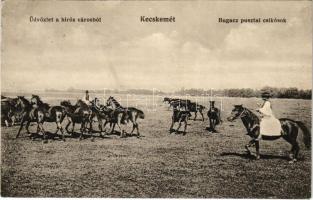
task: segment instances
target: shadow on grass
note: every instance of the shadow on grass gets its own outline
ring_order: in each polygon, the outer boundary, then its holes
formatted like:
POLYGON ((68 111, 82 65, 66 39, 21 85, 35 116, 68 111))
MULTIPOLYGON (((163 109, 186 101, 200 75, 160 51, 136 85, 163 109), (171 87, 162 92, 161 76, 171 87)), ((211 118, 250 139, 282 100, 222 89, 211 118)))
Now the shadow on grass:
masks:
POLYGON ((174 133, 176 135, 186 135, 187 133, 188 132, 180 131, 181 130, 176 131, 175 129, 171 129, 170 131, 169 129, 169 134, 173 134, 174 133))
MULTIPOLYGON (((245 153, 228 152, 225 152, 220 154, 222 156, 235 156, 247 159, 254 159, 257 158, 253 155, 245 153)), ((271 159, 277 159, 286 160, 290 160, 289 157, 276 155, 267 155, 261 154, 260 157, 260 159, 266 159, 264 160, 271 159)))
POLYGON ((219 131, 215 130, 214 131, 211 127, 207 127, 204 129, 212 133, 219 133, 219 131))

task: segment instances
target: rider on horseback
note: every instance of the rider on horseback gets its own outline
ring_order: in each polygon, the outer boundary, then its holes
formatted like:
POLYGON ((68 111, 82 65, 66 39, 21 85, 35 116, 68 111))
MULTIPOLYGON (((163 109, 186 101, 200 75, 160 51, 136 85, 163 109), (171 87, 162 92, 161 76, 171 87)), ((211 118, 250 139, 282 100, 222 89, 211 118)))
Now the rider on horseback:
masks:
POLYGON ((274 115, 272 110, 270 100, 269 102, 270 93, 268 92, 263 92, 262 94, 262 98, 264 101, 264 102, 261 108, 257 110, 258 112, 262 114, 262 116, 260 124, 260 135, 271 136, 280 136, 281 134, 281 126, 280 122, 274 115))
POLYGON ((90 106, 91 104, 90 96, 89 95, 89 91, 87 90, 86 89, 85 94, 82 99, 82 101, 86 103, 86 104, 90 106))

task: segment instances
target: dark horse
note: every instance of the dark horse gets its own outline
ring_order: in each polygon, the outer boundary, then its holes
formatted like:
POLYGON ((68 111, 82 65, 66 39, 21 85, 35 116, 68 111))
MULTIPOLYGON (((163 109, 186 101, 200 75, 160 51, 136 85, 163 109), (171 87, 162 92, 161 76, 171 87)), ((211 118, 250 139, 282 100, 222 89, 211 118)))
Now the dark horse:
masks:
MULTIPOLYGON (((272 137, 266 136, 262 136, 262 139, 267 140, 273 140, 277 139, 281 137, 285 140, 292 145, 291 152, 291 162, 297 161, 298 154, 300 149, 299 145, 297 141, 298 131, 299 127, 303 133, 303 141, 306 147, 310 149, 311 143, 311 137, 310 132, 306 126, 302 122, 284 118, 279 119, 281 126, 282 130, 281 132, 281 136, 272 137)), ((249 147, 255 144, 256 150, 256 158, 259 159, 260 157, 259 149, 260 123, 260 119, 253 112, 246 108, 241 105, 234 105, 234 109, 232 110, 231 114, 227 119, 229 121, 233 121, 238 118, 242 118, 241 119, 244 125, 247 130, 247 134, 253 139, 245 147, 248 153, 251 154, 249 147)))
POLYGON ((44 112, 41 108, 37 108, 33 107, 31 103, 26 99, 22 96, 18 96, 17 98, 17 102, 16 107, 19 108, 17 107, 21 108, 21 122, 20 127, 16 136, 16 138, 18 138, 25 122, 26 122, 26 127, 25 127, 28 134, 30 134, 30 135, 31 139, 33 135, 32 133, 31 135, 28 128, 31 122, 37 122, 38 127, 37 128, 37 134, 39 131, 42 132, 44 141, 46 140, 46 135, 43 126, 43 124, 45 116, 44 112))
POLYGON ((216 132, 215 128, 217 124, 218 125, 222 122, 220 114, 220 110, 214 106, 215 102, 216 101, 209 101, 210 105, 210 107, 207 113, 207 114, 209 121, 209 130, 213 132, 216 132))
POLYGON ((204 118, 203 111, 205 108, 204 106, 199 104, 195 102, 190 102, 188 105, 188 109, 190 112, 194 112, 195 114, 195 116, 193 120, 196 120, 197 116, 197 112, 199 112, 200 113, 202 117, 202 121, 204 121, 204 118))
POLYGON ((62 136, 62 140, 65 141, 64 133, 62 125, 61 125, 65 117, 66 113, 64 108, 60 106, 50 106, 49 104, 42 102, 42 101, 38 95, 32 95, 31 100, 32 105, 33 103, 33 107, 36 107, 43 111, 45 115, 44 116, 44 121, 47 122, 51 122, 56 123, 57 127, 57 129, 55 133, 56 136, 59 130, 60 131, 62 136))
POLYGON ((164 97, 163 102, 163 103, 166 102, 169 104, 168 111, 173 105, 171 103, 171 102, 179 100, 180 99, 174 98, 164 97))
MULTIPOLYGON (((102 137, 103 127, 104 129, 109 122, 111 128, 114 123, 118 123, 119 120, 115 117, 118 117, 117 112, 111 108, 109 108, 99 103, 99 99, 97 98, 96 98, 92 101, 91 102, 91 109, 94 115, 97 119, 100 132, 100 133, 102 137), (103 120, 105 121, 103 125, 103 120)), ((114 130, 112 129, 111 133, 113 133, 114 130)), ((125 115, 123 113, 124 117, 125 119, 125 115)))
POLYGON ((10 122, 12 126, 15 124, 16 118, 17 115, 19 110, 16 106, 18 99, 16 98, 12 98, 1 96, 1 125, 3 121, 7 127, 10 126, 10 122))
POLYGON ((188 110, 188 107, 191 103, 191 101, 187 99, 183 100, 184 99, 172 99, 170 102, 170 107, 173 107, 173 110, 177 109, 182 110, 180 109, 188 110))
POLYGON ((174 108, 172 117, 172 121, 169 131, 170 133, 174 132, 173 127, 176 122, 179 123, 179 124, 176 130, 174 131, 177 132, 178 132, 181 126, 182 122, 184 123, 184 128, 183 135, 187 134, 186 133, 188 119, 191 117, 191 113, 188 111, 183 111, 176 109, 175 110, 174 108))
MULTIPOLYGON (((139 126, 137 120, 139 118, 144 119, 145 116, 143 111, 133 107, 123 107, 114 97, 110 96, 107 100, 107 106, 111 106, 113 110, 116 110, 120 112, 124 112, 126 114, 123 116, 123 120, 126 116, 128 122, 128 120, 132 122, 133 126, 131 133, 131 135, 136 128, 137 132, 137 137, 141 136, 140 135, 139 130, 139 126)), ((112 132, 114 129, 115 124, 114 122, 112 132)), ((122 121, 126 122, 125 120, 122 121)), ((116 117, 115 115, 114 117, 116 117)))
POLYGON ((88 106, 81 103, 77 103, 82 106, 74 105, 72 105, 70 101, 63 101, 59 104, 63 107, 64 107, 68 123, 65 128, 67 132, 73 134, 75 125, 77 123, 81 124, 81 128, 80 129, 81 133, 79 139, 81 140, 83 137, 83 133, 86 132, 86 125, 89 121, 90 119, 91 111, 88 106), (69 131, 68 126, 69 128, 70 124, 72 124, 72 129, 73 130, 69 131))

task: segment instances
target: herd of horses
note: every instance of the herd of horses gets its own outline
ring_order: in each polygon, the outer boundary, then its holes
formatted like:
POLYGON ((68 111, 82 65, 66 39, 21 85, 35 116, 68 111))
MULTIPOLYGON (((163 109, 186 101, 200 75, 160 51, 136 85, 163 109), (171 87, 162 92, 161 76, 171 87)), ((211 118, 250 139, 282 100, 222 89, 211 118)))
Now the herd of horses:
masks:
MULTIPOLYGON (((291 162, 297 161, 298 156, 300 148, 298 141, 297 141, 299 129, 301 129, 303 136, 303 141, 307 149, 311 147, 311 135, 310 131, 303 122, 290 119, 284 118, 279 119, 281 126, 281 135, 277 136, 268 136, 260 135, 260 119, 257 115, 247 108, 242 105, 235 105, 230 115, 227 119, 230 123, 240 118, 242 122, 247 131, 247 135, 251 137, 250 142, 244 146, 249 156, 252 153, 248 147, 255 146, 256 152, 256 159, 260 159, 260 155, 259 146, 260 139, 267 140, 274 140, 282 138, 289 143, 292 147, 290 152, 290 156, 291 162)), ((199 112, 202 116, 203 120, 203 111, 205 107, 189 100, 185 100, 181 99, 165 97, 163 101, 168 103, 173 109, 172 122, 170 132, 172 131, 173 125, 177 121, 179 124, 176 130, 177 133, 183 121, 185 125, 184 133, 185 133, 188 119, 191 117, 191 113, 194 112, 195 114, 194 121, 196 118, 196 113, 199 112)), ((209 130, 216 133, 215 126, 222 122, 221 117, 221 113, 219 109, 215 107, 215 101, 209 101, 210 103, 209 108, 207 114, 209 121, 209 130)))
POLYGON ((43 137, 43 141, 47 143, 47 136, 43 126, 44 122, 56 123, 57 129, 54 135, 61 133, 61 138, 65 141, 63 126, 61 124, 66 117, 68 122, 65 128, 66 132, 73 134, 75 124, 81 124, 79 138, 82 139, 84 135, 83 134, 87 132, 91 134, 92 140, 94 140, 93 134, 92 122, 96 120, 99 122, 100 136, 103 137, 103 130, 107 124, 110 124, 111 132, 113 134, 116 124, 120 130, 121 137, 125 137, 125 125, 130 122, 133 126, 131 133, 132 134, 136 128, 138 137, 140 136, 139 127, 137 121, 138 117, 144 119, 144 112, 134 107, 124 107, 115 100, 114 97, 109 97, 106 102, 106 105, 101 105, 99 99, 96 98, 88 104, 80 99, 73 106, 70 101, 61 101, 59 106, 51 106, 48 104, 43 102, 38 95, 32 95, 30 101, 23 96, 17 96, 16 98, 12 98, 1 96, 1 118, 7 126, 11 122, 13 125, 18 118, 20 122, 20 127, 16 136, 18 138, 25 123, 25 128, 30 137, 33 138, 34 134, 29 131, 29 127, 32 121, 37 123, 37 133, 35 134, 41 133, 43 137), (70 132, 69 127, 72 123, 72 129, 70 132))
MULTIPOLYGON (((205 106, 199 104, 188 99, 183 99, 164 97, 163 102, 165 102, 169 104, 169 109, 171 108, 173 109, 172 122, 169 132, 174 132, 172 131, 178 132, 180 128, 182 123, 184 123, 184 129, 183 133, 186 134, 187 124, 188 121, 192 115, 190 114, 193 113, 195 115, 193 120, 196 120, 198 111, 200 113, 202 117, 202 121, 204 121, 204 118, 203 111, 205 108, 205 106), (173 130, 173 127, 176 122, 179 123, 179 124, 176 130, 173 130)), ((209 126, 207 130, 211 131, 212 132, 216 132, 216 131, 215 127, 222 122, 221 117, 220 110, 216 107, 215 106, 215 101, 209 101, 209 108, 207 114, 209 121, 209 126)))
MULTIPOLYGON (((139 126, 137 120, 139 118, 144 119, 145 115, 143 111, 134 107, 123 107, 114 97, 110 96, 106 101, 106 105, 102 105, 97 97, 88 103, 78 99, 74 105, 69 101, 61 101, 60 105, 52 106, 42 101, 38 95, 32 95, 30 101, 23 96, 19 96, 12 98, 1 96, 1 124, 3 121, 7 127, 10 123, 14 125, 16 120, 20 120, 20 127, 15 138, 18 138, 24 126, 31 139, 35 135, 29 131, 29 127, 32 122, 36 122, 37 126, 37 133, 41 133, 43 137, 43 142, 47 142, 46 132, 43 126, 44 122, 56 123, 57 129, 54 135, 61 133, 61 139, 65 141, 64 132, 62 125, 63 121, 66 117, 68 122, 65 128, 66 132, 73 134, 75 124, 81 124, 79 139, 82 139, 87 131, 91 134, 92 140, 94 140, 92 124, 95 120, 99 122, 98 124, 100 132, 100 136, 103 137, 103 131, 109 123, 111 135, 114 131, 115 126, 118 126, 121 137, 125 137, 126 132, 125 130, 128 123, 132 123, 132 128, 131 135, 136 129, 137 133, 137 137, 140 137, 139 126), (70 125, 72 125, 72 130, 68 130, 70 125)), ((248 134, 251 138, 250 142, 245 147, 248 154, 251 154, 249 147, 255 146, 256 152, 256 158, 260 159, 259 146, 260 139, 265 140, 275 140, 281 137, 292 146, 290 154, 291 162, 297 161, 300 147, 297 141, 299 129, 301 129, 303 136, 303 142, 307 148, 311 148, 311 134, 309 129, 305 126, 303 122, 285 118, 280 118, 281 127, 282 131, 280 136, 266 136, 260 135, 260 119, 258 115, 242 105, 234 105, 230 115, 227 119, 230 123, 240 118, 248 134)), ((169 132, 178 132, 183 122, 184 124, 184 129, 183 133, 185 136, 188 122, 194 112, 194 120, 196 120, 198 111, 202 117, 202 121, 204 121, 203 113, 205 106, 198 104, 187 99, 183 99, 164 97, 163 102, 169 103, 169 108, 172 108, 172 121, 169 132), (178 123, 178 127, 174 130, 174 123, 178 123)), ((222 123, 220 110, 216 107, 214 101, 210 101, 209 107, 207 113, 209 121, 208 131, 216 132, 215 127, 222 123)))

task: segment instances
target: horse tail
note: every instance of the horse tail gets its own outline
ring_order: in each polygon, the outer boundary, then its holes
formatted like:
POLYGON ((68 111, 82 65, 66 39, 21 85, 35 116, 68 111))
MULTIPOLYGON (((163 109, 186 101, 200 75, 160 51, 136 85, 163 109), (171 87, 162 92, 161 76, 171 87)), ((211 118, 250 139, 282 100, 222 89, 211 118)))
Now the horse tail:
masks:
POLYGON ((305 125, 304 123, 300 121, 296 121, 296 124, 299 126, 303 133, 303 141, 307 149, 308 147, 308 150, 311 146, 311 135, 309 130, 305 125))
POLYGON ((145 117, 145 116, 144 112, 138 109, 137 108, 138 117, 142 119, 146 118, 145 117))

